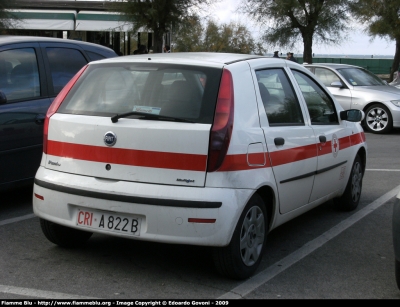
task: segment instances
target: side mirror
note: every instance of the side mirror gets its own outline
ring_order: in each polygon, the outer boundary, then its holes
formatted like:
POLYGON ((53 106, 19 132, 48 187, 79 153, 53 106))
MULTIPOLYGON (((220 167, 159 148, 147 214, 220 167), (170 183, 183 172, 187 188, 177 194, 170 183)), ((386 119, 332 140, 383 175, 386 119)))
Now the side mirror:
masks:
POLYGON ((365 115, 363 111, 354 109, 349 109, 351 110, 341 111, 340 114, 340 119, 352 122, 359 122, 363 120, 365 115))
POLYGON ((7 102, 7 98, 4 92, 2 91, 0 91, 0 105, 2 104, 6 104, 7 102))
POLYGON ((342 82, 338 81, 335 81, 331 83, 330 86, 333 87, 340 88, 344 88, 344 84, 343 86, 342 82))
POLYGON ((389 85, 389 84, 386 80, 382 80, 385 85, 389 85))

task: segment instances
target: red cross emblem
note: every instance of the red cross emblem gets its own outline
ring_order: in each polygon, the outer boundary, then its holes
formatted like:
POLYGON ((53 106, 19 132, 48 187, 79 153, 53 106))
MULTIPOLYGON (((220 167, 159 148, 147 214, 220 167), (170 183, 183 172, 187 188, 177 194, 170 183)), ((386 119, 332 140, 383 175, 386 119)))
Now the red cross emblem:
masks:
POLYGON ((334 133, 332 136, 332 152, 334 157, 336 157, 339 151, 339 141, 336 135, 334 133))

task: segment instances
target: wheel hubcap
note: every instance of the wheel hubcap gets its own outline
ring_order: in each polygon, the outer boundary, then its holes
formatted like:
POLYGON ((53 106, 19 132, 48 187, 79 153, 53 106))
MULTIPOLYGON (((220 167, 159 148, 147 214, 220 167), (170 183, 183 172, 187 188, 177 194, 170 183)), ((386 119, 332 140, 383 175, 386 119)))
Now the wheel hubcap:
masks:
POLYGON ((265 229, 265 225, 264 216, 262 211, 259 207, 255 206, 250 208, 246 215, 241 229, 240 242, 240 250, 242 259, 245 265, 249 266, 253 265, 258 259, 261 253, 262 248, 264 243, 265 229))
POLYGON ((388 119, 388 114, 382 108, 376 107, 378 108, 374 108, 369 111, 366 118, 366 122, 369 128, 374 131, 380 131, 384 129, 388 124, 389 118, 388 119))
POLYGON ((359 198, 361 193, 362 175, 361 163, 356 163, 354 166, 352 174, 352 185, 351 190, 352 198, 353 202, 359 201, 358 200, 359 198))

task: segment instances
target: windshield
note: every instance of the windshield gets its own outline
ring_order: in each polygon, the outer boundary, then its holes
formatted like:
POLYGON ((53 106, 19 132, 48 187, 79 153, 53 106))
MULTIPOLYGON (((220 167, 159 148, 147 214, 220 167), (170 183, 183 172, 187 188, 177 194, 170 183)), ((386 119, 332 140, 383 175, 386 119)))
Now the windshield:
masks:
POLYGON ((340 73, 346 80, 348 83, 354 86, 375 86, 386 85, 381 79, 372 73, 367 70, 366 70, 359 68, 342 68, 336 70, 340 72, 340 73))
POLYGON ((114 63, 110 64, 91 64, 69 93, 59 109, 58 113, 114 117, 118 114, 123 114, 123 117, 144 118, 140 113, 152 115, 147 117, 156 120, 164 120, 168 118, 180 121, 202 123, 212 123, 221 75, 222 69, 193 66, 150 63, 114 63))

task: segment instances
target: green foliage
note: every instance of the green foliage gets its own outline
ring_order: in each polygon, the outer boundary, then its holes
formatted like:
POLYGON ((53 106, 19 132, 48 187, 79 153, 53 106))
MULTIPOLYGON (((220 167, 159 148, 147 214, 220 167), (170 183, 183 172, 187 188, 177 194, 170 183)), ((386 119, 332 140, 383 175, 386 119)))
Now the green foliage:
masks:
POLYGON ((351 10, 356 19, 357 19, 366 25, 366 29, 369 35, 376 38, 376 36, 396 41, 396 50, 390 76, 390 81, 393 80, 394 71, 397 71, 400 63, 400 2, 399 0, 352 0, 350 6, 351 10))
POLYGON ((131 20, 133 24, 133 31, 137 31, 141 28, 145 30, 152 31, 154 34, 154 39, 155 43, 153 47, 153 52, 161 52, 163 35, 168 32, 174 27, 184 22, 186 16, 190 15, 191 9, 200 8, 203 6, 208 6, 217 0, 126 0, 126 3, 119 10, 131 20))
POLYGON ((245 26, 239 23, 219 24, 212 20, 208 21, 204 27, 199 17, 195 15, 187 19, 187 20, 176 32, 174 42, 174 51, 181 52, 223 52, 248 54, 252 53, 259 54, 264 54, 265 50, 260 42, 256 42, 251 33, 245 26))
POLYGON ((259 24, 265 29, 263 39, 270 45, 284 47, 290 49, 294 47, 297 42, 302 41, 304 45, 304 50, 303 57, 306 62, 312 63, 312 47, 313 43, 329 44, 337 44, 343 39, 348 28, 348 0, 243 0, 239 9, 240 11, 249 15, 251 19, 259 24))
POLYGON ((13 28, 13 23, 14 19, 15 21, 17 20, 16 16, 7 10, 11 8, 12 0, 0 0, 0 29, 8 29, 13 28))
POLYGON ((201 23, 200 17, 196 16, 191 17, 186 19, 184 23, 182 23, 180 27, 176 28, 176 32, 173 39, 174 43, 174 51, 181 52, 198 52, 203 51, 203 35, 204 29, 201 23))
POLYGON ((359 0, 357 1, 352 1, 350 7, 354 16, 363 23, 366 24, 368 33, 372 36, 378 36, 383 38, 388 37, 393 40, 400 38, 400 18, 399 14, 400 10, 400 0, 359 0))

